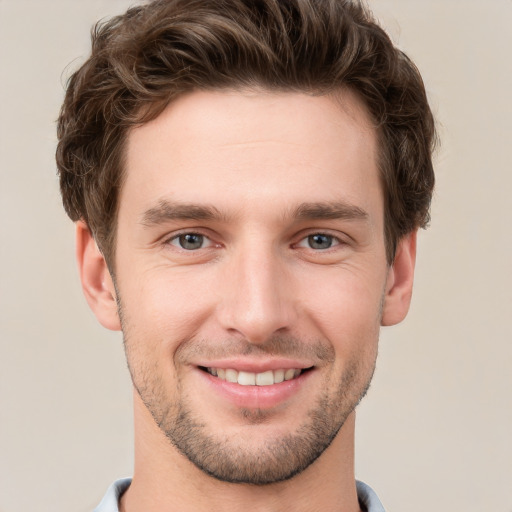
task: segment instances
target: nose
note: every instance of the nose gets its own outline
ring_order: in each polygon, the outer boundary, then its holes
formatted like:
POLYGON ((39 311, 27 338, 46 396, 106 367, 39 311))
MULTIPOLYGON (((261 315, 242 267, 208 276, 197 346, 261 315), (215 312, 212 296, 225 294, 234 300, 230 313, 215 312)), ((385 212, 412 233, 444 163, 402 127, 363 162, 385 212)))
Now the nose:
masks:
POLYGON ((254 246, 239 250, 231 257, 226 265, 221 291, 222 296, 218 308, 218 317, 222 328, 231 334, 236 333, 249 342, 255 344, 262 344, 276 334, 284 334, 290 330, 297 318, 296 303, 292 287, 293 279, 284 259, 277 254, 271 247, 264 247, 260 244, 256 249, 254 246))

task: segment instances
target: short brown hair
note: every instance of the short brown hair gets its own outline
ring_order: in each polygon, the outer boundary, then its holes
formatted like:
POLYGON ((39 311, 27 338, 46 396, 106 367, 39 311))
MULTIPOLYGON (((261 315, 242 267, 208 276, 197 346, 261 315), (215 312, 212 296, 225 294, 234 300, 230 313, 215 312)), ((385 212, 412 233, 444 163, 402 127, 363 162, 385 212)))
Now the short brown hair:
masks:
POLYGON ((71 219, 85 221, 113 270, 118 197, 123 181, 124 145, 129 128, 155 118, 172 101, 183 93, 195 90, 255 87, 283 91, 300 91, 310 94, 327 94, 345 87, 355 91, 364 102, 379 132, 379 162, 385 198, 385 237, 388 262, 392 262, 399 239, 416 228, 427 226, 434 179, 431 157, 435 141, 435 126, 420 74, 405 54, 395 47, 361 1, 352 0, 157 0, 145 5, 131 8, 125 14, 96 25, 92 34, 92 55, 71 77, 58 121, 57 163, 64 206, 71 219))

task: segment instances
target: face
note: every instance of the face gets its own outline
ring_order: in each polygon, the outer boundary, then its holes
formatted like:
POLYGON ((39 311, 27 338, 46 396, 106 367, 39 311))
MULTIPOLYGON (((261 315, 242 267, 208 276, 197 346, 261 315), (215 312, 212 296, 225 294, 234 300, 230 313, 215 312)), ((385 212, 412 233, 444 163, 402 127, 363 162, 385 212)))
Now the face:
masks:
POLYGON ((263 484, 288 479, 308 466, 325 451, 365 392, 374 370, 380 322, 396 278, 386 263, 383 217, 383 199, 376 161, 376 136, 364 109, 355 96, 345 91, 339 98, 288 93, 218 91, 193 93, 172 103, 157 119, 132 131, 128 136, 125 182, 120 196, 116 256, 116 292, 129 366, 135 388, 158 426, 175 448, 206 473, 224 481, 263 484))

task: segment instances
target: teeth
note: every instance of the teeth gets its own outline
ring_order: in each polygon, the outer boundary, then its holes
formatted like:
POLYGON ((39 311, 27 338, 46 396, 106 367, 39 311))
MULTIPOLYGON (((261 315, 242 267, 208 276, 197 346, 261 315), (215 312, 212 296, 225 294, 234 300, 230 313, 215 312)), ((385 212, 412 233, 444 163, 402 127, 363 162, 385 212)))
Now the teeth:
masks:
POLYGON ((236 370, 232 369, 226 369, 225 374, 226 381, 230 382, 231 383, 237 383, 238 381, 238 373, 236 370))
POLYGON ((275 380, 273 371, 266 371, 266 372, 255 374, 255 384, 259 386, 271 385, 274 384, 275 380))
POLYGON ((245 385, 255 385, 256 383, 256 374, 248 372, 240 371, 238 374, 238 381, 237 379, 238 384, 245 385))
POLYGON ((233 369, 213 368, 207 368, 208 373, 228 382, 246 386, 248 385, 267 386, 280 383, 284 381, 291 380, 299 376, 303 370, 299 369, 287 369, 269 370, 264 372, 258 373, 239 371, 233 369))
POLYGON ((295 374, 295 370, 293 369, 287 369, 285 372, 284 376, 284 380, 290 380, 294 378, 295 374))
POLYGON ((285 370, 277 370, 273 372, 274 376, 274 383, 280 383, 284 381, 285 370))

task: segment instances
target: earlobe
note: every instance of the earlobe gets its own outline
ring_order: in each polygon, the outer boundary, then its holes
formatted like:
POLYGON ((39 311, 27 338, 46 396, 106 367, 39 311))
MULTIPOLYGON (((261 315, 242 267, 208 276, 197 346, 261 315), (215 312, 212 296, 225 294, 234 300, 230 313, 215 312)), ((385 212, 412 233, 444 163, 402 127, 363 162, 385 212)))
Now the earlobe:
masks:
POLYGON ((87 225, 81 221, 76 222, 76 254, 83 291, 89 305, 99 321, 103 326, 111 330, 121 330, 116 298, 116 294, 114 284, 105 260, 96 243, 87 225))
POLYGON ((388 272, 383 308, 381 324, 384 326, 390 326, 400 323, 406 316, 409 309, 412 293, 416 253, 417 230, 400 239, 398 245, 394 261, 388 272))

